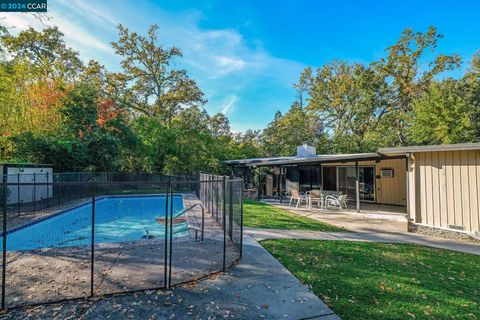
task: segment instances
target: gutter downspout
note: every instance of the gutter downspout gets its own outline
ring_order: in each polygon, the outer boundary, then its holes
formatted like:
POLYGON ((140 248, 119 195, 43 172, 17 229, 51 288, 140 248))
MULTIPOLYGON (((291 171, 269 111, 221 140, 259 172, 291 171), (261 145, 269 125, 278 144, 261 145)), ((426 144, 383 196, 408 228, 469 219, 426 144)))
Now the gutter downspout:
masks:
POLYGON ((278 188, 280 195, 280 202, 282 205, 283 201, 283 192, 282 188, 283 182, 283 178, 282 169, 283 171, 282 167, 283 168, 280 164, 279 168, 280 172, 279 173, 279 184, 278 188))
POLYGON ((356 181, 355 179, 356 197, 356 209, 359 214, 360 212, 360 199, 359 180, 359 163, 357 160, 355 163, 356 181))
POLYGON ((408 213, 410 218, 412 218, 415 223, 421 223, 421 219, 418 219, 417 214, 417 200, 418 202, 417 196, 416 175, 417 175, 416 170, 416 164, 415 166, 416 160, 414 154, 415 153, 411 153, 410 152, 409 157, 412 161, 411 161, 413 166, 412 169, 412 179, 409 179, 408 190, 411 193, 413 193, 413 198, 408 200, 412 200, 414 201, 409 201, 408 206, 408 213))
POLYGON ((405 162, 406 178, 405 176, 406 182, 406 199, 405 197, 406 203, 406 208, 408 217, 407 222, 407 232, 411 231, 410 230, 411 213, 410 212, 410 195, 409 176, 409 172, 410 164, 409 166, 410 153, 406 153, 405 162))

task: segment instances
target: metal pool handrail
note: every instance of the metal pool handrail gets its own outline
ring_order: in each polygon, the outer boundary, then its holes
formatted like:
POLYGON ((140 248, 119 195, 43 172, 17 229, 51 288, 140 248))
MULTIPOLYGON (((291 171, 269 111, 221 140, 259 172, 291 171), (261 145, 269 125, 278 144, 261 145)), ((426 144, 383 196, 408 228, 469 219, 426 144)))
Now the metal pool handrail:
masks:
MULTIPOLYGON (((202 211, 201 224, 201 242, 205 241, 204 240, 204 229, 205 213, 205 209, 203 204, 199 203, 197 203, 183 210, 172 218, 171 220, 173 220, 184 214, 189 211, 198 206, 200 206, 202 211)), ((194 228, 189 226, 189 228, 196 230, 196 240, 197 238, 197 234, 198 228, 194 228)))

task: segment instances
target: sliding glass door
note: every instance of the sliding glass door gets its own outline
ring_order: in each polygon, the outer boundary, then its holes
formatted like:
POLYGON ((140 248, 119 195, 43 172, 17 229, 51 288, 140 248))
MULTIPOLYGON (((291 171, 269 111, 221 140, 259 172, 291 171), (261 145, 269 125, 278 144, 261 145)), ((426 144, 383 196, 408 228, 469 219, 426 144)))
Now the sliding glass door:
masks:
POLYGON ((321 177, 320 166, 303 166, 299 168, 299 187, 301 192, 308 191, 314 189, 321 189, 321 177))
MULTIPOLYGON (((348 196, 349 200, 356 200, 356 171, 355 166, 344 166, 326 165, 324 166, 302 166, 295 168, 297 175, 295 180, 287 175, 288 180, 293 181, 298 181, 298 189, 303 192, 314 189, 319 189, 337 191, 341 191, 348 196)), ((359 166, 359 181, 360 201, 375 202, 375 166, 359 166)))
POLYGON ((338 191, 341 191, 348 196, 348 199, 355 199, 356 195, 356 178, 355 167, 337 167, 337 181, 338 191))
MULTIPOLYGON (((338 191, 341 191, 348 196, 349 199, 352 200, 356 199, 356 170, 355 166, 338 166, 337 169, 337 185, 338 191)), ((375 171, 373 166, 359 166, 359 182, 360 200, 365 201, 375 201, 375 171)))
POLYGON ((366 166, 364 167, 360 167, 360 175, 359 179, 360 183, 360 199, 364 201, 368 201, 375 202, 375 167, 371 166, 366 166))
POLYGON ((337 191, 337 167, 333 166, 326 166, 322 167, 323 171, 322 178, 323 178, 322 185, 322 189, 324 190, 328 190, 337 191))

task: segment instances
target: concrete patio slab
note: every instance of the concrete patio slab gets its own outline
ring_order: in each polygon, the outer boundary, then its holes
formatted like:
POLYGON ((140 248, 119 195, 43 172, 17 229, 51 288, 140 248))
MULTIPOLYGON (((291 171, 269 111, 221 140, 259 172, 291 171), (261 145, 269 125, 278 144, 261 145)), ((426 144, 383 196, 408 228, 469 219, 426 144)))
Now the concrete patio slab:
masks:
POLYGON ((261 246, 250 237, 244 236, 244 255, 239 264, 227 272, 193 284, 189 284, 166 291, 150 291, 132 294, 124 294, 101 298, 95 301, 74 301, 25 309, 12 310, 2 318, 9 319, 121 319, 259 319, 314 319, 331 320, 340 318, 261 246))
POLYGON ((263 199, 262 202, 274 205, 290 207, 291 208, 304 209, 309 211, 331 213, 340 213, 387 220, 400 221, 406 221, 406 206, 395 205, 377 204, 378 203, 361 202, 360 208, 360 212, 357 212, 355 202, 348 202, 347 208, 323 208, 321 209, 316 206, 308 207, 303 204, 298 207, 294 206, 288 206, 289 201, 284 199, 281 203, 279 199, 263 199))
POLYGON ((357 213, 351 210, 345 210, 333 209, 323 210, 316 208, 308 208, 304 206, 297 208, 293 206, 288 206, 288 203, 281 204, 277 201, 263 201, 274 206, 291 212, 299 215, 337 226, 346 228, 348 230, 362 232, 372 232, 374 233, 388 230, 394 232, 406 232, 407 228, 407 221, 405 214, 393 212, 361 213, 357 213))

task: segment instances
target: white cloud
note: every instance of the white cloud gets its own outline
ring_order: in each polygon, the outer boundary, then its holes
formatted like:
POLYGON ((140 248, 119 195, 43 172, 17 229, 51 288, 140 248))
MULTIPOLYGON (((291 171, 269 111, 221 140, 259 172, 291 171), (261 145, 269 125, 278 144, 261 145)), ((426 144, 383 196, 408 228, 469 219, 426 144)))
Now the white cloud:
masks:
POLYGON ((113 50, 109 45, 107 41, 103 41, 95 36, 81 25, 82 24, 72 19, 63 18, 66 16, 55 9, 56 10, 50 10, 47 15, 49 19, 41 21, 34 17, 33 15, 21 13, 6 13, 2 16, 6 18, 2 20, 13 33, 22 31, 30 27, 40 30, 48 26, 57 26, 62 33, 64 33, 66 43, 79 51, 82 57, 90 59, 95 57, 95 52, 101 52, 109 54, 113 54, 113 50))
POLYGON ((23 30, 28 28, 30 26, 40 25, 42 24, 31 15, 23 13, 3 13, 1 22, 6 24, 5 25, 9 28, 14 28, 19 30, 23 30))
POLYGON ((79 14, 87 17, 92 18, 101 23, 109 24, 114 26, 119 23, 118 19, 112 14, 110 10, 104 7, 98 1, 93 5, 89 5, 86 1, 72 0, 56 0, 60 3, 74 10, 79 14))
MULTIPOLYGON (((168 47, 175 46, 181 49, 184 54, 183 58, 177 60, 173 64, 187 69, 191 77, 198 81, 200 88, 205 92, 209 102, 206 107, 210 113, 222 112, 232 117, 232 126, 235 126, 235 118, 238 114, 238 110, 249 110, 260 107, 272 109, 287 108, 294 96, 290 92, 291 86, 304 66, 298 62, 276 57, 264 49, 259 39, 245 39, 241 32, 235 29, 223 29, 201 28, 202 13, 197 11, 179 12, 167 12, 152 2, 145 2, 140 8, 132 3, 106 0, 102 3, 77 0, 52 0, 49 4, 51 9, 49 13, 52 18, 49 24, 57 25, 65 35, 67 43, 80 52, 82 59, 95 58, 111 69, 119 69, 118 60, 108 43, 117 39, 114 25, 120 22, 133 31, 144 35, 149 24, 157 23, 159 27, 159 42, 168 47), (261 98, 256 94, 261 89, 261 98)), ((21 30, 32 24, 41 25, 30 16, 15 14, 8 17, 9 23, 21 30)))
POLYGON ((192 13, 175 14, 155 11, 155 18, 144 17, 146 21, 144 25, 132 27, 132 24, 124 23, 131 29, 140 33, 144 33, 150 21, 155 21, 159 26, 159 42, 168 47, 175 46, 181 49, 184 55, 176 64, 184 67, 188 70, 191 77, 197 80, 201 89, 205 92, 208 102, 205 108, 211 113, 221 112, 228 115, 231 120, 232 128, 262 127, 270 120, 276 110, 288 109, 294 97, 292 87, 304 65, 295 61, 276 57, 264 49, 261 42, 256 39, 246 40, 238 30, 232 29, 209 29, 200 27, 201 16, 196 12, 192 13), (236 127, 249 112, 255 112, 258 116, 251 119, 250 123, 236 127))
POLYGON ((79 48, 84 48, 95 49, 107 52, 108 53, 113 53, 113 49, 105 42, 92 35, 92 33, 83 28, 79 25, 65 19, 59 14, 53 11, 52 14, 53 18, 49 24, 49 25, 54 26, 58 26, 59 30, 64 33, 66 38, 76 43, 79 48))
POLYGON ((215 80, 233 77, 240 77, 238 84, 247 83, 253 77, 264 76, 274 79, 287 86, 291 86, 292 80, 292 74, 296 78, 303 65, 291 60, 281 59, 275 57, 258 46, 250 47, 244 38, 237 30, 229 29, 202 29, 198 27, 198 17, 193 20, 191 15, 180 17, 164 16, 160 15, 158 25, 159 25, 160 41, 170 46, 174 45, 180 48, 184 54, 183 61, 200 73, 207 79, 215 80))
POLYGON ((217 61, 218 69, 216 76, 219 77, 232 72, 239 71, 243 69, 246 63, 245 61, 240 58, 232 56, 218 56, 220 57, 215 57, 213 58, 217 61))
MULTIPOLYGON (((177 45, 184 53, 184 57, 179 61, 188 67, 196 77, 208 82, 228 79, 232 79, 232 89, 240 89, 258 77, 265 77, 276 81, 289 88, 303 66, 295 61, 276 58, 258 46, 249 46, 241 33, 233 29, 201 29, 198 25, 201 16, 198 12, 178 14, 171 14, 160 10, 153 12, 136 12, 144 16, 144 23, 150 24, 146 21, 155 21, 159 26, 159 41, 169 46, 177 45)), ((130 8, 116 8, 124 11, 107 10, 103 7, 99 7, 98 2, 93 3, 77 0, 57 0, 50 3, 48 15, 53 18, 46 24, 58 26, 65 36, 67 42, 80 52, 82 56, 93 57, 96 52, 100 52, 102 57, 114 54, 108 42, 115 39, 114 25, 120 20, 131 29, 140 33, 145 33, 147 25, 138 25, 137 16, 129 17, 130 8), (109 26, 108 31, 96 26, 100 22, 109 26), (99 38, 98 33, 109 39, 99 38)), ((10 13, 7 17, 7 21, 21 31, 31 25, 37 28, 42 28, 41 23, 29 15, 23 15, 16 13, 10 13)), ((107 7, 108 2, 102 4, 107 7)))

